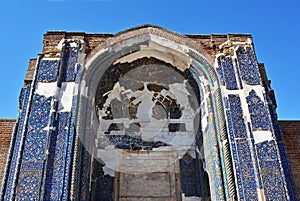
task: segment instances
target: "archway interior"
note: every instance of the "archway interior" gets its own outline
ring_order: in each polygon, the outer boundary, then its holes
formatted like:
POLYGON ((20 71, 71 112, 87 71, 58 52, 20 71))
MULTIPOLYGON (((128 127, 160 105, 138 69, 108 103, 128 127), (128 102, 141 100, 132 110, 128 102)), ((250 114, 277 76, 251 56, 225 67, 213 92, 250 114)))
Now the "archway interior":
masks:
POLYGON ((205 171, 205 161, 203 155, 203 138, 200 121, 200 95, 198 86, 189 70, 181 71, 172 65, 152 57, 148 58, 144 57, 130 62, 116 63, 108 68, 100 79, 95 97, 95 108, 99 122, 99 126, 95 143, 92 170, 91 195, 92 200, 159 200, 202 200, 209 199, 210 195, 208 177, 205 171))

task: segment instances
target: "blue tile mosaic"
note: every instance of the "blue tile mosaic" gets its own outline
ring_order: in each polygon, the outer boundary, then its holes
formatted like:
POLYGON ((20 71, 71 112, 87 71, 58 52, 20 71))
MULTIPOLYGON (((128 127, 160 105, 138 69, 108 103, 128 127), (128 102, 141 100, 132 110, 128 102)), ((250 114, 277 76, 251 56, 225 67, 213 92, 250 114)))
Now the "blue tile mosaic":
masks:
POLYGON ((70 122, 69 125, 68 137, 66 143, 66 154, 65 156, 66 160, 66 164, 64 174, 64 183, 62 200, 68 200, 69 190, 69 184, 71 176, 71 166, 73 150, 73 146, 75 133, 74 122, 75 121, 74 117, 73 112, 75 113, 74 108, 76 108, 76 105, 74 100, 75 98, 73 100, 73 104, 72 113, 70 113, 70 116, 68 116, 70 122))
POLYGON ((282 166, 285 177, 285 179, 287 186, 289 194, 291 200, 299 200, 297 192, 297 190, 291 168, 290 163, 289 163, 286 151, 286 147, 285 143, 283 139, 283 135, 281 131, 281 128, 278 122, 277 121, 277 116, 275 110, 272 105, 269 105, 269 109, 273 127, 275 134, 278 147, 282 166))
POLYGON ((228 108, 227 108, 226 112, 228 123, 228 127, 231 139, 240 138, 246 138, 247 136, 247 132, 243 116, 243 112, 242 110, 241 103, 240 99, 238 95, 229 94, 227 100, 224 101, 228 103, 226 103, 228 108))
POLYGON ((23 87, 21 90, 19 97, 19 106, 22 107, 22 106, 26 92, 26 87, 23 87))
POLYGON ((28 175, 22 177, 22 178, 19 183, 18 188, 18 190, 17 201, 37 201, 39 198, 39 190, 38 190, 40 187, 39 177, 32 174, 32 172, 30 173, 28 173, 28 175))
POLYGON ((89 188, 90 172, 84 170, 88 170, 90 169, 91 157, 87 150, 86 150, 82 144, 81 145, 81 160, 80 167, 81 171, 80 175, 80 179, 79 190, 80 188, 79 196, 79 200, 89 200, 90 193, 89 192, 89 188))
POLYGON ((59 200, 62 198, 64 181, 65 171, 65 167, 67 163, 68 158, 66 156, 66 151, 68 144, 69 133, 70 125, 70 112, 64 112, 62 113, 58 113, 56 122, 54 126, 57 126, 56 130, 51 133, 51 137, 49 149, 49 154, 48 158, 46 178, 45 195, 45 200, 59 200))
POLYGON ((37 171, 42 171, 44 166, 44 161, 30 161, 26 160, 28 161, 22 161, 21 169, 23 170, 30 171, 34 171, 39 170, 37 171))
POLYGON ((62 82, 66 82, 75 81, 76 73, 76 63, 77 59, 78 51, 77 47, 71 47, 67 45, 63 57, 62 73, 61 78, 62 76, 62 82))
MULTIPOLYGON (((46 143, 47 131, 41 130, 32 130, 27 133, 27 136, 24 149, 23 157, 23 161, 34 161, 45 160, 45 152, 46 146, 45 148, 46 143)), ((23 166, 22 169, 24 169, 23 166)))
POLYGON ((279 168, 280 166, 277 157, 277 153, 275 141, 273 140, 271 141, 267 141, 257 144, 256 144, 258 156, 259 161, 261 169, 262 168, 274 167, 279 168))
POLYGON ((257 170, 256 161, 254 155, 254 151, 252 147, 253 141, 247 139, 247 131, 243 116, 243 113, 239 96, 237 95, 229 94, 227 98, 224 99, 226 108, 226 113, 228 125, 227 124, 231 143, 231 148, 234 165, 236 170, 235 174, 238 190, 239 199, 243 200, 247 198, 247 200, 258 200, 257 196, 257 191, 256 189, 260 187, 260 182, 256 176, 257 174, 257 170))
POLYGON ((43 82, 54 82, 57 80, 59 65, 59 60, 41 60, 39 65, 38 74, 38 78, 37 76, 38 81, 43 82))
POLYGON ((4 200, 13 200, 15 196, 15 187, 17 182, 17 178, 16 176, 18 172, 19 167, 21 160, 22 148, 24 141, 24 135, 26 123, 27 115, 28 111, 27 110, 28 103, 29 103, 31 88, 29 85, 25 90, 24 95, 22 99, 23 103, 22 104, 22 109, 20 114, 19 115, 18 131, 17 132, 13 151, 12 156, 11 162, 9 170, 9 173, 6 185, 8 187, 4 197, 4 200))
POLYGON ((264 187, 264 190, 266 198, 267 201, 272 201, 276 200, 280 201, 283 200, 287 200, 285 195, 285 191, 283 185, 282 176, 280 170, 273 168, 269 168, 268 170, 264 170, 262 174, 262 178, 264 187))
POLYGON ((34 129, 36 129, 40 130, 44 128, 48 125, 49 118, 51 106, 52 97, 46 98, 46 97, 35 94, 33 98, 32 107, 29 119, 29 126, 28 130, 30 131, 34 129))
POLYGON ((32 186, 36 184, 29 182, 41 182, 42 169, 43 163, 46 158, 46 153, 47 143, 46 141, 48 132, 43 129, 48 125, 52 97, 47 98, 34 93, 28 122, 29 123, 24 148, 22 160, 22 165, 20 171, 19 181, 17 195, 19 200, 24 200, 33 199, 34 195, 35 194, 39 195, 39 188, 30 189, 26 188, 22 189, 21 186, 23 181, 25 181, 24 178, 30 178, 31 172, 27 172, 32 170, 32 168, 38 168, 34 170, 38 176, 34 177, 34 180, 30 180, 25 184, 32 186), (36 191, 34 194, 32 191, 36 191))
POLYGON ((259 70, 258 65, 254 51, 249 47, 243 48, 245 47, 239 47, 236 53, 237 55, 238 62, 241 75, 242 79, 248 84, 252 85, 256 85, 261 84, 260 74, 259 70))
POLYGON ((221 61, 219 58, 220 58, 219 56, 218 61, 218 68, 216 68, 217 72, 218 73, 221 85, 225 86, 225 81, 224 74, 221 61))
POLYGON ((236 167, 237 181, 239 196, 242 201, 244 199, 249 200, 258 200, 257 189, 260 186, 256 176, 257 175, 254 157, 250 154, 255 152, 253 151, 250 145, 250 144, 254 143, 250 140, 243 139, 239 140, 236 140, 234 149, 236 149, 236 155, 235 161, 236 167))
POLYGON ((76 75, 75 78, 75 82, 78 83, 80 81, 81 77, 81 76, 83 69, 81 65, 77 63, 75 75, 76 75))
POLYGON ((225 81, 226 88, 230 90, 234 90, 238 89, 234 67, 231 57, 219 56, 218 59, 219 69, 216 70, 219 72, 221 83, 222 83, 225 81))
POLYGON ((252 127, 253 130, 269 130, 270 128, 269 114, 268 113, 267 108, 264 104, 264 103, 259 97, 254 90, 251 90, 249 94, 246 98, 248 105, 250 115, 251 119, 252 127))
POLYGON ((93 168, 91 189, 92 187, 91 196, 91 200, 94 200, 113 201, 114 189, 114 177, 112 177, 108 175, 104 175, 104 173, 103 169, 104 165, 99 162, 100 161, 94 160, 93 163, 93 168))
POLYGON ((280 164, 278 160, 277 151, 276 146, 277 146, 274 140, 270 141, 266 141, 258 144, 256 144, 257 149, 260 168, 261 168, 262 180, 267 200, 286 200, 285 195, 283 179, 280 169, 280 164))
POLYGON ((199 197, 201 197, 201 193, 199 176, 198 163, 197 159, 192 158, 189 154, 185 154, 182 159, 179 160, 180 164, 181 188, 182 193, 184 193, 186 197, 194 196, 199 197))
POLYGON ((292 170, 286 154, 286 146, 284 141, 281 142, 276 144, 278 144, 278 146, 280 154, 282 167, 284 172, 285 178, 287 184, 288 192, 289 190, 289 195, 291 200, 299 200, 297 192, 297 189, 295 183, 295 179, 292 173, 292 170))

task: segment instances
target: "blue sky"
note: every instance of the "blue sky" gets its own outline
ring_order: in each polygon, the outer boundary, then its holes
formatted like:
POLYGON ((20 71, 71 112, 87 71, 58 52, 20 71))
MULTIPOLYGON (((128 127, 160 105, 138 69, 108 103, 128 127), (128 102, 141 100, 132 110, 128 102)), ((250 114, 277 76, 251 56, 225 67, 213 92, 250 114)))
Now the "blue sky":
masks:
POLYGON ((0 56, 1 62, 0 85, 1 89, 0 110, 0 118, 15 118, 17 114, 18 97, 27 69, 29 58, 35 58, 41 51, 43 34, 50 30, 80 31, 92 33, 115 33, 141 24, 154 24, 182 34, 240 33, 249 33, 253 35, 256 52, 259 62, 265 63, 266 69, 277 99, 279 119, 300 119, 300 95, 299 91, 300 81, 299 51, 300 43, 300 0, 253 0, 249 1, 235 0, 158 0, 49 0, 26 1, 6 0, 1 2, 0 11, 0 35, 1 41, 0 56))

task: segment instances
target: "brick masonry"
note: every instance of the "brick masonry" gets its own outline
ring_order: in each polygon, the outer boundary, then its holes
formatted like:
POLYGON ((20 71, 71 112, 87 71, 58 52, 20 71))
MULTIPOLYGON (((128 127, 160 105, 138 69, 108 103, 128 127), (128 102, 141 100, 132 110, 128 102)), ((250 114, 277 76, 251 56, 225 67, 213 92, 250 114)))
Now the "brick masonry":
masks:
POLYGON ((300 195, 300 121, 292 121, 286 120, 288 121, 279 121, 282 131, 284 135, 284 139, 286 143, 287 150, 287 154, 291 165, 292 171, 294 176, 297 189, 298 195, 300 195))
POLYGON ((15 122, 15 119, 0 119, 0 181, 2 181, 4 169, 6 164, 8 150, 10 145, 11 137, 13 130, 15 122))

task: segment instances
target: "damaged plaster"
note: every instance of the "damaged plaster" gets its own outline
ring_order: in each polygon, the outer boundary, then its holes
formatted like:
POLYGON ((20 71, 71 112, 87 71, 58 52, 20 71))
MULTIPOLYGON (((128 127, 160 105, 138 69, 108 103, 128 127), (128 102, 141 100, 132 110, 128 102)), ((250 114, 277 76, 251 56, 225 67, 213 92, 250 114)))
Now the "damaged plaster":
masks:
POLYGON ((104 170, 109 170, 106 173, 112 176, 111 169, 117 169, 122 166, 122 171, 133 171, 149 172, 161 170, 162 166, 157 166, 157 159, 161 165, 164 161, 168 161, 165 168, 170 168, 170 165, 179 159, 188 151, 191 158, 196 158, 195 147, 195 137, 198 127, 197 123, 194 125, 194 120, 200 111, 199 106, 195 105, 196 100, 190 97, 195 97, 187 80, 175 71, 169 72, 168 67, 159 67, 170 73, 168 75, 172 77, 171 81, 165 80, 156 80, 158 77, 149 77, 139 76, 138 74, 145 71, 150 75, 156 71, 155 65, 152 67, 139 67, 129 72, 122 77, 119 82, 115 83, 111 90, 103 94, 105 101, 103 104, 98 106, 97 111, 99 122, 98 139, 96 139, 97 155, 105 166, 104 170), (127 160, 134 160, 137 165, 147 159, 147 164, 154 164, 147 167, 150 168, 140 167, 132 164, 127 167, 126 164, 130 164, 127 160), (167 153, 171 153, 172 157, 165 158, 167 153), (146 158, 139 158, 145 153, 146 158), (127 151, 132 151, 128 154, 124 155, 127 151), (135 150, 140 151, 135 154, 135 150), (127 162, 123 164, 125 158, 127 162), (134 80, 135 82, 129 81, 134 80))

